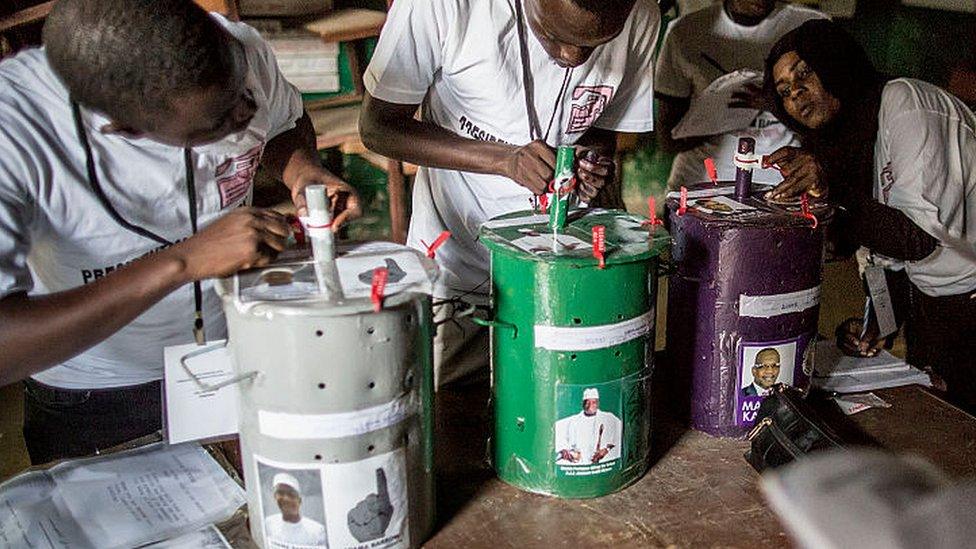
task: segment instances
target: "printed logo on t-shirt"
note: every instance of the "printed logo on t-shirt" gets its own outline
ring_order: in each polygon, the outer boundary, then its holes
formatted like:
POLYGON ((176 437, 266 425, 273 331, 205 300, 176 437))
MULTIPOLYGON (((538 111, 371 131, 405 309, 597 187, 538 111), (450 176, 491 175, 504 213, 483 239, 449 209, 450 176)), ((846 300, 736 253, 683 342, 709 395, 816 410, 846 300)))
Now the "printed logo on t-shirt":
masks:
POLYGON ((587 130, 605 109, 614 93, 614 87, 605 85, 590 86, 580 85, 575 88, 572 95, 573 101, 567 128, 567 133, 578 133, 587 130))
POLYGON ((218 166, 215 172, 216 181, 221 199, 221 208, 225 208, 235 203, 246 196, 249 191, 263 152, 263 142, 239 156, 229 159, 218 166))
POLYGON ((883 201, 886 205, 889 201, 890 193, 894 180, 891 162, 888 162, 884 167, 880 173, 881 181, 881 189, 883 197, 883 201))

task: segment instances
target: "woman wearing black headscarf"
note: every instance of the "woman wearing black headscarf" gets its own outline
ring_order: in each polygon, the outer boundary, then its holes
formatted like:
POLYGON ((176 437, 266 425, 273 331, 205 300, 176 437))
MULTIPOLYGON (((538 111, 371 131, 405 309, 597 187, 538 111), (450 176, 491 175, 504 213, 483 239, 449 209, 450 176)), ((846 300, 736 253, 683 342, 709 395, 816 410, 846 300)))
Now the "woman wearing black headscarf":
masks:
MULTIPOLYGON (((904 323, 909 363, 930 367, 946 380, 951 399, 971 410, 976 410, 976 138, 976 117, 962 102, 936 86, 913 79, 885 80, 872 66, 863 49, 833 22, 815 19, 787 34, 774 46, 766 61, 765 92, 775 104, 775 115, 802 136, 803 149, 783 148, 768 157, 784 172, 784 181, 770 193, 777 200, 808 192, 814 195, 828 193, 831 201, 842 207, 834 232, 848 252, 859 245, 871 253, 865 255, 868 265, 884 267, 898 319, 904 323)), ((847 322, 839 328, 839 344, 850 354, 870 355, 879 347, 877 318, 871 316, 863 335, 847 322)))

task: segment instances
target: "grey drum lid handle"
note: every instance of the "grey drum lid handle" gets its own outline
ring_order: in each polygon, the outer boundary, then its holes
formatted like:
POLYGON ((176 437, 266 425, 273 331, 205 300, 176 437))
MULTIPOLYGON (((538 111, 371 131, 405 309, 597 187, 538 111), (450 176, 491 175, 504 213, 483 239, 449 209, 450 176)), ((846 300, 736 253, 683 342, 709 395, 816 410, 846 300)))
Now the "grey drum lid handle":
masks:
POLYGON ((258 371, 245 372, 234 376, 230 378, 217 383, 208 383, 199 378, 189 367, 188 362, 192 358, 204 355, 227 346, 227 341, 222 342, 198 348, 184 355, 180 359, 180 364, 187 376, 200 388, 207 391, 215 391, 227 386, 232 385, 245 380, 252 379, 258 375, 258 371))

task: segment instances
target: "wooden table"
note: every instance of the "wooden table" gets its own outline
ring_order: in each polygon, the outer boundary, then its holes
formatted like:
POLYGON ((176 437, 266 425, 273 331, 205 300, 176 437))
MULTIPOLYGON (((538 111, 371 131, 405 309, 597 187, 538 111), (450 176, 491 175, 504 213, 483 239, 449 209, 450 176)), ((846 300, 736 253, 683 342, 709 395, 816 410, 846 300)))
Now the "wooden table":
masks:
MULTIPOLYGON (((472 387, 458 390, 442 390, 438 395, 437 451, 439 528, 426 547, 615 547, 696 546, 781 547, 790 542, 759 492, 756 474, 741 456, 749 446, 745 441, 721 439, 685 429, 660 416, 655 421, 652 467, 643 479, 619 493, 591 500, 562 500, 523 492, 496 479, 485 461, 489 416, 486 406, 487 387, 472 387)), ((856 429, 893 451, 910 451, 929 459, 957 478, 976 473, 976 420, 915 386, 875 392, 893 405, 889 409, 872 409, 850 417, 856 429)))

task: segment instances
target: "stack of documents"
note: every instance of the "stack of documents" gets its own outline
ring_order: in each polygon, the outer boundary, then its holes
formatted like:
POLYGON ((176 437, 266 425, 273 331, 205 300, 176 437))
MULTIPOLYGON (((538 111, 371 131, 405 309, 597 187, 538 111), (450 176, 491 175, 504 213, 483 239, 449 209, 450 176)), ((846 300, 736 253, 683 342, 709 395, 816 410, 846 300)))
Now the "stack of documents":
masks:
POLYGON ((883 350, 873 357, 864 358, 847 356, 839 349, 831 339, 816 343, 814 374, 811 381, 813 386, 825 390, 840 393, 850 393, 915 384, 926 386, 932 386, 928 374, 883 350))
POLYGON ((0 547, 87 548, 127 548, 169 540, 163 547, 185 547, 189 543, 207 547, 221 547, 222 537, 211 524, 228 519, 245 501, 244 492, 203 448, 194 444, 172 446, 159 444, 124 453, 63 462, 47 470, 24 473, 0 485, 0 547))
POLYGON ((339 43, 326 43, 318 35, 301 31, 281 31, 283 32, 265 33, 264 37, 269 44, 276 57, 279 69, 285 78, 303 93, 321 93, 336 92, 340 90, 340 85, 338 63, 339 43))

